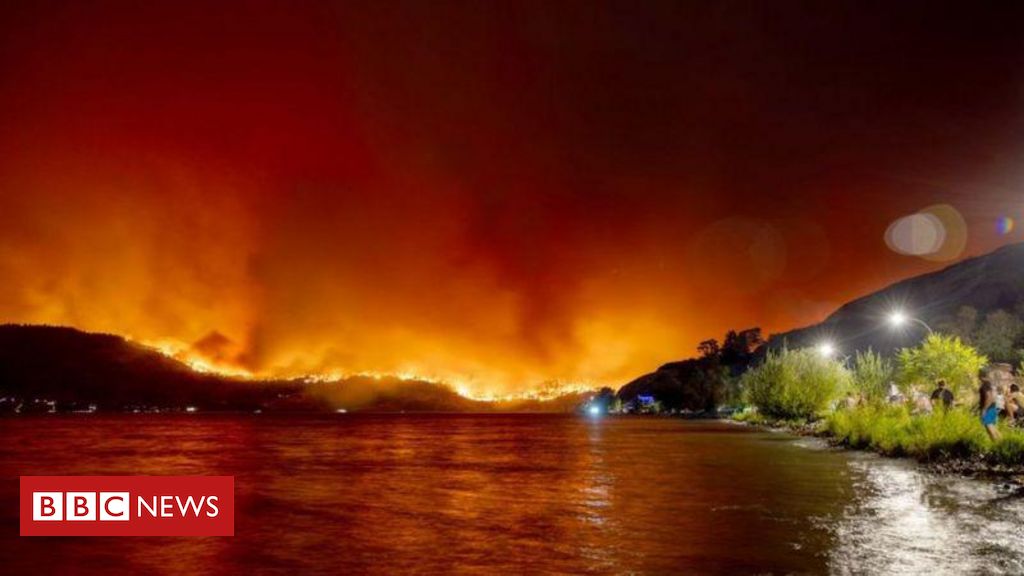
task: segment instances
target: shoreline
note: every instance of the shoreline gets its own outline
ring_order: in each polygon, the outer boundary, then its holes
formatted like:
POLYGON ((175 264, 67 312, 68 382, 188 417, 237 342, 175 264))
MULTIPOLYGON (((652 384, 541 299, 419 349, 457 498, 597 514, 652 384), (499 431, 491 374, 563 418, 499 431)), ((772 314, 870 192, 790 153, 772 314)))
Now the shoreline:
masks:
POLYGON ((820 439, 833 448, 853 452, 869 453, 884 458, 911 461, 937 475, 951 475, 984 480, 1000 480, 1024 488, 1024 464, 1012 466, 987 462, 981 455, 970 458, 959 458, 953 457, 936 460, 924 460, 908 455, 894 455, 868 448, 858 448, 838 439, 832 434, 821 429, 822 420, 798 425, 781 421, 770 421, 762 423, 748 422, 725 416, 721 421, 765 431, 786 433, 799 437, 810 437, 820 439))

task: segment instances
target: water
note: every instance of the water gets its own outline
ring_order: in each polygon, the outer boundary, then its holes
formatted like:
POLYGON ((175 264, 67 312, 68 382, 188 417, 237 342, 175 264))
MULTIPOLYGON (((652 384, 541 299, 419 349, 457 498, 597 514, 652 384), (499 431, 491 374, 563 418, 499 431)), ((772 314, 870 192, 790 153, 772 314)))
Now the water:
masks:
POLYGON ((385 574, 746 574, 921 574, 1024 574, 1024 499, 995 483, 932 476, 911 463, 828 449, 816 442, 724 424, 652 418, 587 419, 539 415, 101 416, 91 415, 0 419, 0 572, 43 574, 305 574, 362 573, 385 574), (228 538, 22 538, 17 535, 17 476, 62 474, 234 475, 236 479, 236 537, 228 538))

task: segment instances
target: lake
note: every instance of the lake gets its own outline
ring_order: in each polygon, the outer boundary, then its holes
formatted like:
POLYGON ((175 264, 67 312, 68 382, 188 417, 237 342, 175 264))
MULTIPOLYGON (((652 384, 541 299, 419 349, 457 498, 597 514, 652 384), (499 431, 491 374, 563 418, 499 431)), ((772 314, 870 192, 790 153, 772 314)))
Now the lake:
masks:
POLYGON ((1024 574, 1024 499, 1015 490, 997 483, 931 475, 913 463, 830 449, 818 442, 729 424, 650 417, 588 418, 564 415, 194 415, 57 415, 0 419, 0 572, 42 574, 332 574, 337 573, 420 574, 821 574, 1024 574), (19 538, 17 526, 18 475, 234 475, 236 484, 236 537, 227 538, 19 538))

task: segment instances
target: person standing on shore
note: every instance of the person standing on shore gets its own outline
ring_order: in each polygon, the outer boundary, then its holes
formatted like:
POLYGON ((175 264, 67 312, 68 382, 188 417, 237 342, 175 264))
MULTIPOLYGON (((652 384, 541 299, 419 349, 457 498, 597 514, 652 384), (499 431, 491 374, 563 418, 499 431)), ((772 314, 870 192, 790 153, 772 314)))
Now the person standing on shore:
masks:
POLYGON ((997 424, 999 409, 996 403, 996 397, 995 390, 991 383, 984 381, 979 389, 979 407, 981 411, 981 421, 993 442, 1002 438, 997 428, 997 424))
POLYGON ((931 395, 931 400, 933 405, 941 401, 944 408, 949 409, 952 405, 954 398, 952 392, 947 387, 946 381, 940 378, 937 382, 937 386, 931 395))
POLYGON ((1011 422, 1014 422, 1019 419, 1024 418, 1024 396, 1021 392, 1018 384, 1015 383, 1010 386, 1010 392, 1007 400, 1006 409, 1011 422))

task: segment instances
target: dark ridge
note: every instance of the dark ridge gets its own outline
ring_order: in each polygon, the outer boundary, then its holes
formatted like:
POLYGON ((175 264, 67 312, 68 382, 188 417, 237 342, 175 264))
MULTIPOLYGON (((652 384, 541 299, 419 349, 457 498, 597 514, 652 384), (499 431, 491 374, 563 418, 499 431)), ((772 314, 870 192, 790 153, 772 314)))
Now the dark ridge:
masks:
POLYGON ((88 410, 91 404, 101 411, 183 410, 191 406, 200 411, 344 411, 409 412, 564 411, 570 401, 574 407, 579 401, 575 397, 547 402, 520 401, 497 403, 481 402, 462 397, 447 386, 430 382, 392 378, 352 377, 330 382, 309 382, 302 380, 244 380, 197 372, 185 364, 149 348, 114 335, 84 332, 70 327, 4 324, 0 329, 0 412, 32 412, 88 410))
POLYGON ((897 348, 915 344, 926 334, 923 328, 912 325, 903 330, 894 330, 886 324, 887 317, 894 309, 901 309, 935 328, 951 320, 963 306, 973 307, 981 314, 1000 309, 1013 310, 1024 300, 1024 242, 1002 247, 988 254, 967 259, 940 270, 907 279, 845 304, 821 323, 774 335, 767 341, 770 348, 808 346, 825 339, 832 341, 845 353, 871 348, 881 352, 890 352, 897 348))

